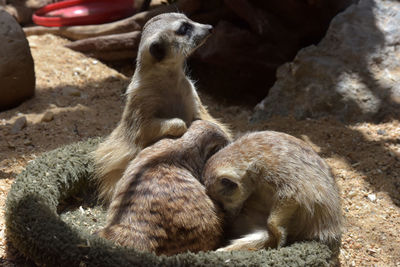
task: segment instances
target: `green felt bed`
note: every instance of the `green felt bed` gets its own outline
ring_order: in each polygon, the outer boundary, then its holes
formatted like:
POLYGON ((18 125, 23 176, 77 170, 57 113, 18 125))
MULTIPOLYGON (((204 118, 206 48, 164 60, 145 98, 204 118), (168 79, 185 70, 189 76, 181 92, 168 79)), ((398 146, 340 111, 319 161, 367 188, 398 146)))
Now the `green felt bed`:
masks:
POLYGON ((31 162, 22 173, 18 175, 8 195, 6 206, 6 230, 7 238, 15 248, 39 265, 54 266, 327 266, 332 264, 335 260, 330 249, 326 246, 317 242, 306 242, 298 243, 276 250, 271 250, 232 252, 185 253, 169 257, 155 255, 115 246, 109 242, 92 234, 105 224, 105 210, 96 202, 96 192, 91 181, 93 170, 93 163, 89 153, 98 145, 99 139, 91 139, 86 141, 66 146, 49 152, 31 162))

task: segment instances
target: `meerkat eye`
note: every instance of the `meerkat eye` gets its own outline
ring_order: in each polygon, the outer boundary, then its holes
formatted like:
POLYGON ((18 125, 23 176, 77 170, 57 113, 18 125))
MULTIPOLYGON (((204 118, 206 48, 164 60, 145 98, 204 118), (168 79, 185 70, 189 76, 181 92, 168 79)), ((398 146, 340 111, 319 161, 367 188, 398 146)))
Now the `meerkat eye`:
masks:
POLYGON ((188 34, 192 29, 194 27, 190 24, 186 22, 184 22, 179 28, 176 32, 177 35, 184 35, 188 34))
POLYGON ((223 193, 225 194, 229 194, 231 193, 238 188, 238 184, 227 178, 222 178, 220 181, 221 184, 223 188, 223 193))

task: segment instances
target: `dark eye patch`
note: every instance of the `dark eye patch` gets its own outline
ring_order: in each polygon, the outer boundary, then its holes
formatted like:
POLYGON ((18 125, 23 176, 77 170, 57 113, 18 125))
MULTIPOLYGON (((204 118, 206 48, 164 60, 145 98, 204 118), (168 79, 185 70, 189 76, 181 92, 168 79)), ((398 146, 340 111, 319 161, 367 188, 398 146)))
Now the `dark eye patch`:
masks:
POLYGON ((185 35, 190 34, 191 30, 192 32, 193 26, 189 23, 185 22, 184 21, 176 32, 177 35, 183 35, 181 36, 185 35))

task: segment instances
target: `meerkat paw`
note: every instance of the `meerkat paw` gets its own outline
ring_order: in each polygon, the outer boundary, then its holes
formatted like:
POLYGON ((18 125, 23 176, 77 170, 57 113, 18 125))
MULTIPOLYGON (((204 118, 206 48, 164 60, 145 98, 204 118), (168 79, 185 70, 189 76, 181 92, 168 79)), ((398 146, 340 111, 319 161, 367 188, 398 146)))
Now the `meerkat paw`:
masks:
POLYGON ((174 136, 178 137, 183 135, 187 130, 187 128, 186 123, 182 120, 178 118, 174 118, 172 119, 166 120, 163 122, 162 131, 164 136, 171 135, 169 136, 174 136))
POLYGON ((269 242, 270 236, 269 232, 266 230, 258 230, 241 238, 237 239, 231 241, 231 244, 225 247, 217 249, 217 252, 222 251, 248 250, 259 250, 265 248, 265 245, 269 242))

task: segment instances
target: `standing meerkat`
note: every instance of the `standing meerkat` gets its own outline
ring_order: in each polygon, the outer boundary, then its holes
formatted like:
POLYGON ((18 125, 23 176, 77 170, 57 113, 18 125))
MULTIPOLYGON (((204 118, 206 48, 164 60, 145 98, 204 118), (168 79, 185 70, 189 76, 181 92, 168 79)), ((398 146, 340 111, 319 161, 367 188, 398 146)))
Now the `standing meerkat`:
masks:
POLYGON ((231 234, 233 239, 229 245, 219 249, 220 251, 260 249, 270 247, 276 248, 295 241, 306 240, 318 240, 334 246, 340 242, 342 221, 341 204, 339 191, 328 165, 311 147, 301 140, 289 135, 272 131, 263 131, 245 135, 213 155, 206 164, 202 179, 211 198, 222 205, 229 219, 227 223, 232 227, 231 234))
POLYGON ((143 28, 141 39, 138 50, 136 69, 131 82, 126 92, 127 100, 120 122, 110 135, 102 142, 94 153, 96 177, 99 183, 99 194, 101 198, 108 202, 113 194, 116 182, 120 179, 129 162, 144 148, 164 137, 178 137, 183 134, 194 120, 199 119, 210 121, 219 125, 230 136, 228 128, 211 116, 202 104, 194 86, 190 79, 186 76, 184 68, 185 60, 191 53, 204 43, 211 33, 212 26, 193 22, 184 15, 179 13, 165 13, 157 16, 149 20, 143 28))
POLYGON ((229 142, 228 136, 214 123, 199 120, 193 122, 186 133, 180 139, 163 139, 141 151, 134 160, 130 162, 124 175, 118 182, 107 215, 107 226, 100 231, 99 235, 114 242, 119 245, 126 246, 142 251, 147 251, 169 255, 189 251, 195 252, 215 249, 220 243, 222 235, 222 218, 218 217, 218 209, 207 195, 205 187, 199 182, 201 173, 207 159, 229 142))

